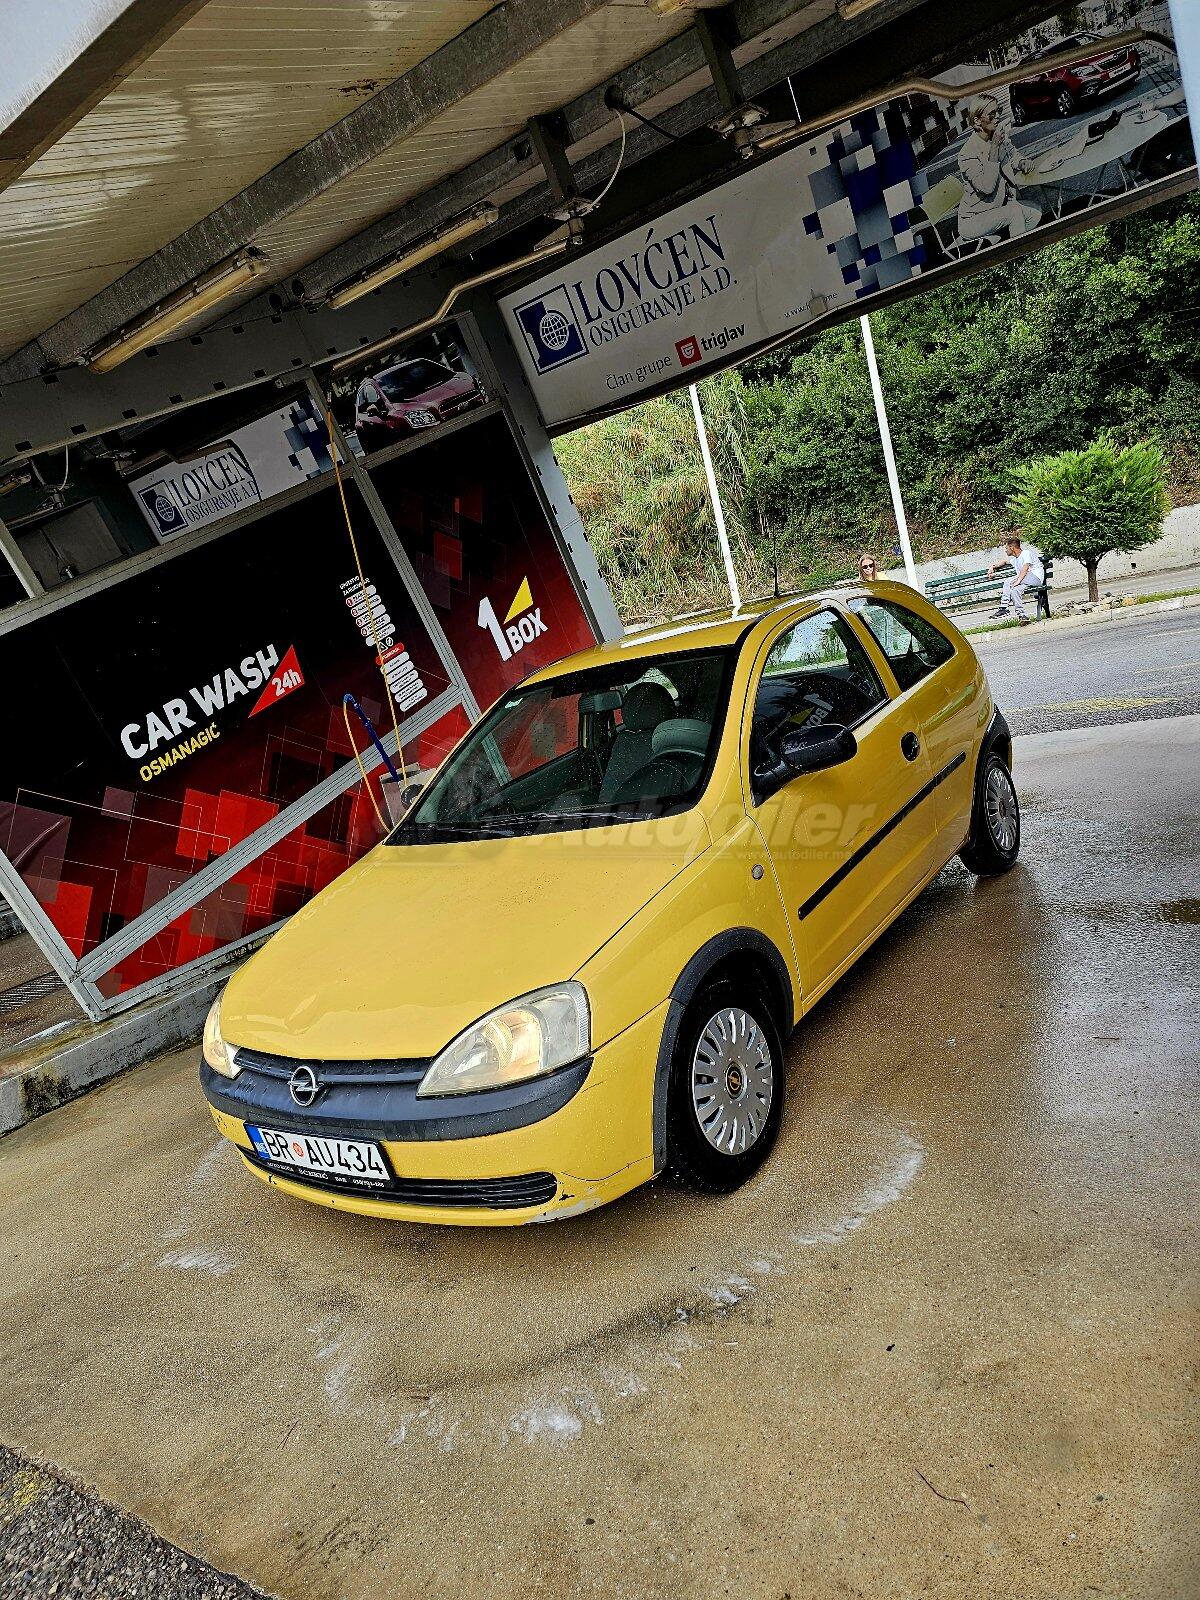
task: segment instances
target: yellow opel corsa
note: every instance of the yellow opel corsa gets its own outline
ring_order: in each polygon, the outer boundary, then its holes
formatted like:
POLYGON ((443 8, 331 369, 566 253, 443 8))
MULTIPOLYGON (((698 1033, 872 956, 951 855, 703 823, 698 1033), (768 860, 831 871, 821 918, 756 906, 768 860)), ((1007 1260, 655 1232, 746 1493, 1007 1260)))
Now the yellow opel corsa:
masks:
POLYGON ((1011 775, 1011 737, 970 644, 911 588, 881 583, 644 631, 541 670, 502 698, 460 743, 389 838, 308 904, 233 977, 207 1021, 200 1077, 217 1125, 256 1175, 288 1195, 373 1216, 448 1223, 505 1224, 565 1218, 608 1202, 662 1172, 709 1194, 734 1190, 762 1164, 775 1140, 785 1099, 784 1044, 806 1012, 957 852, 975 873, 1004 872, 1017 858, 1021 823, 1011 775))

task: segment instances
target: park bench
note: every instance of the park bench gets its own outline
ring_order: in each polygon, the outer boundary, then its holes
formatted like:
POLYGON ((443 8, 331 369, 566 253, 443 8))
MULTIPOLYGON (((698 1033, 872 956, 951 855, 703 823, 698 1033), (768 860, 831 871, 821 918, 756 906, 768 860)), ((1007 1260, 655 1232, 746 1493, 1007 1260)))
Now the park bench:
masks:
MULTIPOLYGON (((948 575, 928 581, 925 586, 926 597, 940 609, 949 612, 976 608, 988 604, 999 605, 1003 587, 1003 577, 989 577, 986 568, 948 575)), ((1045 582, 1043 587, 1026 589, 1026 598, 1033 598, 1036 604, 1036 615, 1050 617, 1049 592, 1053 575, 1053 561, 1044 560, 1045 582)))

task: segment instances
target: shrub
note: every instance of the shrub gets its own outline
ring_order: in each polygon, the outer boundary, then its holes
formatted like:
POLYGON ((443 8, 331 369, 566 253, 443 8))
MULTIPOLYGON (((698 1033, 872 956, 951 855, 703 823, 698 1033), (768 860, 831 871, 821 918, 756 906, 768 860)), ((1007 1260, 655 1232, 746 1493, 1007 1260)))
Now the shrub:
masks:
POLYGON ((1135 551, 1159 538, 1170 503, 1166 490, 1167 470, 1162 451, 1153 443, 1139 442, 1123 448, 1104 436, 1082 450, 1070 450, 1036 459, 1013 471, 1015 490, 1009 502, 1010 515, 1022 534, 1046 556, 1078 559, 1087 570, 1090 600, 1098 601, 1097 567, 1102 557, 1112 551, 1135 551))

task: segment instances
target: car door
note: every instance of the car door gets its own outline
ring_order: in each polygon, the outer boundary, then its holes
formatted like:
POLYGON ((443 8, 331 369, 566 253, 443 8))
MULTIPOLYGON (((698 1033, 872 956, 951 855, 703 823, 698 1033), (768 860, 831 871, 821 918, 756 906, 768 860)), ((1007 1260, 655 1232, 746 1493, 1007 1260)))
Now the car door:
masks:
POLYGON ((929 768, 910 704, 891 696, 848 619, 831 607, 788 624, 766 642, 752 678, 743 739, 750 813, 763 837, 796 933, 806 1004, 826 988, 930 873, 934 855, 933 810, 915 801, 929 782, 929 768), (838 766, 797 776, 768 794, 761 776, 772 767, 781 735, 790 728, 823 724, 850 727, 857 743, 856 754, 838 766))
POLYGON ((991 706, 983 677, 973 653, 959 646, 928 617, 897 601, 869 594, 851 599, 848 608, 876 641, 899 687, 901 702, 908 705, 929 760, 930 774, 936 785, 934 808, 942 838, 941 860, 949 859, 960 847, 969 831, 974 774, 971 756, 991 706))

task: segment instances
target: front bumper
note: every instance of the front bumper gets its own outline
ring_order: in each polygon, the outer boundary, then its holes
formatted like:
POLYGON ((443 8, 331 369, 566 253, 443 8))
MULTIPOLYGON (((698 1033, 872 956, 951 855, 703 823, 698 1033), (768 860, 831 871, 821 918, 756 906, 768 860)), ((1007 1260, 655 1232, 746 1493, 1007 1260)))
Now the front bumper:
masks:
POLYGON ((302 1111, 291 1102, 283 1063, 272 1073, 260 1069, 270 1059, 245 1050, 241 1054, 259 1064, 230 1080, 201 1065, 201 1084, 218 1130, 237 1146, 249 1171, 284 1193, 336 1209, 392 1219, 464 1225, 511 1225, 572 1215, 606 1204, 654 1175, 652 1109, 656 1056, 668 1008, 665 1002, 581 1063, 541 1080, 499 1091, 418 1101, 415 1092, 422 1064, 401 1062, 362 1064, 313 1063, 331 1084, 312 1106, 302 1111), (246 1123, 311 1134, 366 1139, 379 1143, 396 1181, 392 1192, 331 1188, 266 1165, 255 1156, 246 1123))

